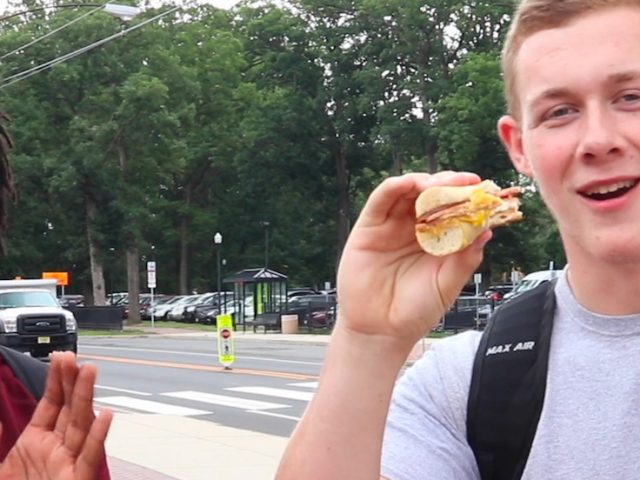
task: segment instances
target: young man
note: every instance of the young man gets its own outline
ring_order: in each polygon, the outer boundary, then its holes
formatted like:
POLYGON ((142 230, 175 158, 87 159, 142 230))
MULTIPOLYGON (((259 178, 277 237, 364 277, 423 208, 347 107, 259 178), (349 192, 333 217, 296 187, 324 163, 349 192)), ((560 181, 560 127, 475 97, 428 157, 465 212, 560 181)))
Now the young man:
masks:
MULTIPOLYGON (((640 458, 635 451, 640 424, 640 114, 640 0, 522 0, 517 12, 502 56, 510 114, 499 120, 498 131, 517 170, 535 180, 543 197, 558 223, 569 265, 555 286, 556 304, 543 409, 522 477, 526 479, 635 479, 640 471, 640 458)), ((466 250, 448 257, 436 258, 421 252, 414 238, 413 201, 427 185, 476 183, 480 180, 472 174, 444 172, 435 175, 413 174, 384 181, 370 196, 344 250, 338 277, 340 316, 327 355, 317 394, 294 433, 279 470, 278 480, 320 479, 461 480, 479 478, 478 467, 466 437, 466 409, 472 368, 480 337, 477 331, 442 340, 400 379, 392 395, 396 378, 412 346, 437 323, 482 259, 482 250, 491 235, 488 231, 466 250)))
MULTIPOLYGON (((104 444, 112 417, 110 411, 105 411, 96 419, 93 409, 93 389, 96 377, 95 366, 77 366, 74 353, 53 355, 49 369, 44 363, 0 346, 0 480, 106 480, 110 478, 105 455, 104 444)), ((7 211, 14 192, 9 156, 12 141, 5 127, 6 116, 0 112, 0 256, 5 252, 4 240, 7 229, 7 211)))

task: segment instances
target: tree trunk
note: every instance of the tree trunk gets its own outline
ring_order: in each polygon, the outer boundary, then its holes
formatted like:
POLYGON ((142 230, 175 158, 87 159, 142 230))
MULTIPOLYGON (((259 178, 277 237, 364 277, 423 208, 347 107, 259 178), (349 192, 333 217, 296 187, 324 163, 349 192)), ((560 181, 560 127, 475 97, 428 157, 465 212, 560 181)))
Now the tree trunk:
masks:
POLYGON ((140 261, 138 248, 134 246, 127 249, 126 254, 127 275, 128 293, 128 324, 135 324, 140 323, 140 305, 139 301, 140 287, 140 269, 139 267, 140 261))
POLYGON ((393 147, 392 152, 392 171, 393 175, 401 175, 402 173, 402 155, 397 147, 393 147))
MULTIPOLYGON (((126 245, 126 261, 127 281, 128 303, 128 311, 127 324, 133 324, 140 323, 140 305, 139 301, 140 289, 140 262, 138 246, 136 244, 135 236, 131 230, 123 241, 126 245)), ((124 145, 118 141, 116 146, 119 157, 119 161, 123 179, 126 184, 129 180, 129 173, 128 169, 129 165, 127 152, 124 145)), ((129 225, 130 230, 137 227, 134 225, 129 225)))
POLYGON ((438 171, 438 164, 435 145, 428 145, 426 151, 426 160, 427 172, 433 174, 438 171))
POLYGON ((97 214, 97 208, 94 202, 90 197, 86 196, 85 199, 86 215, 87 229, 86 227, 89 252, 90 270, 91 274, 92 286, 93 303, 100 306, 105 305, 106 301, 105 292, 105 286, 103 265, 98 246, 96 244, 93 231, 97 214))
MULTIPOLYGON (((189 285, 188 284, 188 241, 189 221, 186 214, 181 217, 179 229, 180 234, 179 238, 180 246, 179 283, 179 292, 183 295, 188 294, 189 285)), ((185 199, 186 207, 185 211, 189 211, 192 198, 192 189, 191 185, 187 185, 185 189, 185 199)))
POLYGON ((340 258, 350 232, 351 221, 350 223, 351 207, 349 193, 349 175, 346 150, 345 145, 341 143, 340 148, 336 157, 336 177, 338 189, 338 210, 337 255, 337 261, 336 265, 339 264, 340 258))

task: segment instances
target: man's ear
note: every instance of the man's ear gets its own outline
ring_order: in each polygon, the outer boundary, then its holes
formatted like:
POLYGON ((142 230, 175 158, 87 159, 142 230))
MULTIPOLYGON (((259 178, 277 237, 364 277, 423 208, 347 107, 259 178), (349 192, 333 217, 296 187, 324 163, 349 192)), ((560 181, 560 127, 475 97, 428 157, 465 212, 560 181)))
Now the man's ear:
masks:
POLYGON ((510 116, 502 116, 498 122, 498 133, 507 151, 514 166, 518 172, 528 177, 533 178, 533 170, 530 162, 524 152, 522 140, 521 127, 514 117, 510 116))

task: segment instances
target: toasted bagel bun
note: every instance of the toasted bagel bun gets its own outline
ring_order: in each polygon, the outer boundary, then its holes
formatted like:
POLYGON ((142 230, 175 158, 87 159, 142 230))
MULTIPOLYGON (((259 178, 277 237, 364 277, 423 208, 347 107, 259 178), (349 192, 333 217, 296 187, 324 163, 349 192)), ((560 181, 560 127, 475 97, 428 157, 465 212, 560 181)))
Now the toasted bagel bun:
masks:
POLYGON ((443 206, 469 201, 471 194, 475 191, 480 190, 493 195, 499 193, 501 189, 492 180, 485 180, 478 184, 463 186, 437 186, 431 187, 423 191, 418 197, 415 204, 416 216, 419 217, 429 212, 437 209, 443 206))
POLYGON ((428 253, 435 256, 443 256, 451 254, 464 249, 474 241, 486 228, 482 226, 476 226, 470 223, 462 222, 458 222, 447 227, 437 234, 430 231, 422 231, 416 230, 416 238, 422 249, 428 253))
POLYGON ((520 193, 518 188, 502 190, 494 182, 486 180, 479 184, 466 186, 438 186, 427 189, 416 199, 415 207, 417 220, 416 227, 416 239, 423 250, 435 256, 444 256, 460 251, 468 246, 486 229, 505 225, 522 220, 522 214, 519 210, 520 200, 512 195, 520 193), (501 192, 507 198, 501 198, 501 192))

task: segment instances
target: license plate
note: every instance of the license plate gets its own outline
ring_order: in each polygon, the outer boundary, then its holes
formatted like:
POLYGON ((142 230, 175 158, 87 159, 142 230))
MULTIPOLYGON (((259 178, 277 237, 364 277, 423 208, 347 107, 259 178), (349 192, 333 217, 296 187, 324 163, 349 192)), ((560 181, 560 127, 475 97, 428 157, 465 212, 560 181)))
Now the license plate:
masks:
POLYGON ((49 344, 50 342, 50 337, 38 337, 37 342, 39 344, 49 344))

